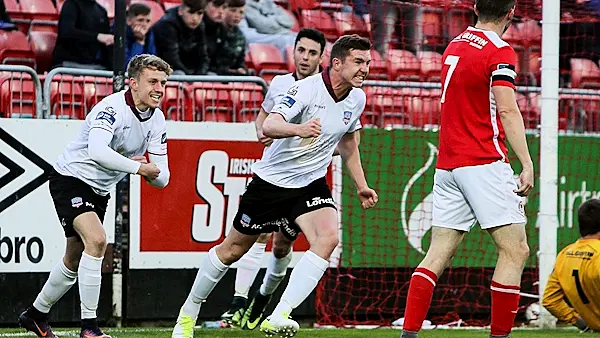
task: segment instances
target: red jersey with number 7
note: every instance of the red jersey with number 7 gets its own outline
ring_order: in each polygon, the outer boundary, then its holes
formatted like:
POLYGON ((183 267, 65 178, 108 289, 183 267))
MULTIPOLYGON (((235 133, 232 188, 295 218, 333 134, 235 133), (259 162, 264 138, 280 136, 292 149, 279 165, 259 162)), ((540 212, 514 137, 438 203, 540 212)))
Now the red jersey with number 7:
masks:
POLYGON ((441 78, 442 86, 439 152, 436 168, 449 170, 461 167, 487 164, 499 161, 508 162, 505 135, 499 116, 496 111, 496 104, 491 90, 493 86, 506 86, 515 89, 515 73, 516 55, 512 47, 498 36, 495 32, 469 27, 449 43, 443 55, 441 78))

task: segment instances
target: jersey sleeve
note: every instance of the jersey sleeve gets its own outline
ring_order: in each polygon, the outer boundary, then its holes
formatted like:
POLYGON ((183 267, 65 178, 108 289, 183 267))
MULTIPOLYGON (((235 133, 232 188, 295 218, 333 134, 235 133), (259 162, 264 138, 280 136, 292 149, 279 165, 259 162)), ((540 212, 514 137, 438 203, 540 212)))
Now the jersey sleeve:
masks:
POLYGON ((283 116, 284 119, 289 122, 292 119, 302 113, 305 107, 309 107, 312 90, 310 86, 313 83, 304 81, 302 84, 293 84, 279 102, 275 105, 271 111, 271 113, 277 113, 283 116))
POLYGON ((352 124, 348 130, 348 133, 352 133, 359 130, 363 128, 362 123, 361 125, 360 116, 361 118, 363 112, 366 105, 366 96, 365 94, 362 100, 361 107, 359 111, 359 116, 352 124))
POLYGON ((571 324, 575 324, 579 316, 565 301, 565 294, 557 276, 556 268, 554 270, 548 280, 544 293, 542 301, 542 305, 555 317, 559 320, 571 324))
POLYGON ((515 89, 515 81, 517 74, 515 70, 516 60, 516 54, 511 46, 506 46, 498 49, 489 59, 489 67, 491 74, 492 86, 506 86, 515 89))
POLYGON ((261 106, 263 110, 267 113, 270 113, 274 106, 275 106, 274 89, 273 83, 271 83, 271 85, 268 90, 261 106))
POLYGON ((95 106, 94 106, 89 115, 90 121, 90 129, 99 128, 103 129, 109 132, 114 135, 116 129, 121 123, 121 116, 117 112, 114 107, 110 106, 105 102, 101 101, 95 106))
MULTIPOLYGON (((155 155, 167 155, 167 141, 166 122, 162 117, 158 123, 157 121, 156 127, 149 141, 148 149, 148 153, 155 155)), ((163 113, 158 111, 154 113, 163 113)))

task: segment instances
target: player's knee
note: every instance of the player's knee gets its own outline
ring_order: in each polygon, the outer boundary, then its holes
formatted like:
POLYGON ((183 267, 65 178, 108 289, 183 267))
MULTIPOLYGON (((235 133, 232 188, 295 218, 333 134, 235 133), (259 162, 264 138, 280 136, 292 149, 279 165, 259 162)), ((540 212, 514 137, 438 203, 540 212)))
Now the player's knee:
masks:
POLYGON ((226 265, 230 265, 236 262, 248 251, 249 247, 235 243, 227 245, 226 246, 224 242, 216 248, 216 252, 219 259, 222 263, 226 265))
POLYGON ((266 244, 268 242, 271 235, 270 233, 263 233, 265 234, 261 234, 256 241, 258 243, 266 244))
MULTIPOLYGON (((329 234, 325 236, 318 237, 316 242, 314 246, 319 248, 321 250, 319 251, 327 252, 330 254, 332 253, 334 249, 338 246, 339 242, 339 238, 337 234, 337 233, 333 234, 329 234)), ((313 246, 311 244, 311 250, 313 246)))
POLYGON ((499 249, 500 253, 511 258, 509 259, 516 263, 524 263, 529 256, 530 252, 529 246, 526 240, 524 240, 512 245, 505 248, 499 249))
POLYGON ((84 242, 86 251, 87 252, 97 257, 103 256, 107 246, 107 242, 105 233, 100 233, 95 234, 91 235, 88 235, 84 242))

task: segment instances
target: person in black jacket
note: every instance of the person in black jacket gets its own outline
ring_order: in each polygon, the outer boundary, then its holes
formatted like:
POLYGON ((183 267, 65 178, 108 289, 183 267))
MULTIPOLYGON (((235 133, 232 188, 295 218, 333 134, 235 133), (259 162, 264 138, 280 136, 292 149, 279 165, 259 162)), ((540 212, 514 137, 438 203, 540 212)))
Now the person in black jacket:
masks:
POLYGON ((207 52, 211 65, 208 69, 212 68, 213 61, 213 56, 222 46, 222 39, 224 28, 223 24, 225 16, 226 4, 226 0, 209 0, 206 7, 205 14, 203 18, 203 22, 205 34, 205 41, 207 52))
POLYGON ((155 37, 158 55, 172 66, 174 70, 174 74, 187 75, 205 75, 208 70, 209 62, 206 49, 204 28, 202 24, 203 17, 206 6, 206 0, 182 0, 182 4, 166 11, 164 16, 153 26, 153 30, 155 37))
POLYGON ((106 10, 94 0, 67 0, 63 5, 59 18, 57 39, 53 55, 53 68, 59 66, 92 69, 112 69, 112 46, 114 42, 114 37, 110 32, 110 25, 106 10))

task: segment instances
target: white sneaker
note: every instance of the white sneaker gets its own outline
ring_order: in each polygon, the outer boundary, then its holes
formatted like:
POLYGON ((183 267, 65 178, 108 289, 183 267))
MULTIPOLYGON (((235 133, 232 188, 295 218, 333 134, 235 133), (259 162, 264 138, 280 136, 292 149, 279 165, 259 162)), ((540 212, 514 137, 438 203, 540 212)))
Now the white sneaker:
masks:
POLYGON ((283 314, 279 315, 272 315, 268 317, 261 323, 260 330, 265 333, 266 337, 272 337, 276 335, 283 337, 294 337, 299 330, 299 324, 295 321, 290 318, 289 314, 283 314))

